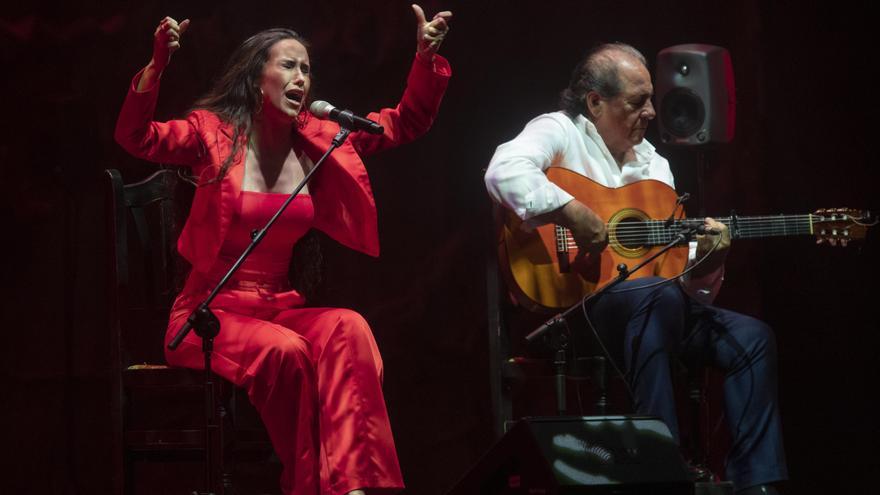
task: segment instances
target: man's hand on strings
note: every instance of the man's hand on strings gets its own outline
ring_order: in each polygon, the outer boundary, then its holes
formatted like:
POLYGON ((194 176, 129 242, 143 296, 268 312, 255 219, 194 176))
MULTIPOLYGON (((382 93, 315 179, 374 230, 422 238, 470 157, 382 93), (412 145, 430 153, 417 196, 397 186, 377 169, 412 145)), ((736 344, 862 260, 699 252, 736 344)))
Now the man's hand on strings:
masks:
POLYGON ((711 251, 714 257, 717 255, 725 256, 731 244, 730 231, 726 225, 709 217, 704 218, 704 226, 707 231, 719 232, 716 234, 705 234, 696 236, 697 244, 697 250, 696 254, 698 260, 711 251))
POLYGON ((592 210, 580 201, 573 199, 558 209, 537 216, 532 219, 541 224, 551 223, 562 226, 569 230, 578 249, 578 253, 575 262, 585 261, 591 255, 598 255, 607 245, 607 232, 605 222, 592 210))
POLYGON ((701 277, 709 274, 720 268, 724 264, 731 242, 730 231, 726 225, 711 218, 706 217, 703 224, 707 231, 718 232, 713 234, 704 234, 696 236, 697 243, 696 258, 697 261, 703 260, 699 265, 694 268, 693 277, 701 277), (708 259, 702 259, 709 253, 708 259))

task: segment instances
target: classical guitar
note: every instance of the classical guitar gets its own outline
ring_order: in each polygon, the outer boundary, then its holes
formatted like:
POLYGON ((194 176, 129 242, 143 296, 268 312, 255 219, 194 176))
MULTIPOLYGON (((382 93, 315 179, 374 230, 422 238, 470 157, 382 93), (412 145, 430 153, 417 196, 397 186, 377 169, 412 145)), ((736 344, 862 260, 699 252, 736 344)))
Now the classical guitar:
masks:
MULTIPOLYGON (((570 231, 557 225, 546 225, 529 232, 521 228, 521 221, 514 215, 506 213, 499 237, 499 260, 511 291, 522 305, 533 311, 557 312, 570 306, 617 275, 616 266, 622 262, 631 267, 648 257, 661 246, 672 242, 685 225, 702 224, 702 219, 678 218, 671 222, 667 220, 677 205, 677 195, 670 186, 655 180, 643 180, 615 189, 608 188, 567 169, 552 167, 546 172, 549 179, 589 207, 607 221, 608 247, 599 254, 580 256, 570 231)), ((814 235, 819 243, 846 246, 851 240, 862 239, 869 225, 868 215, 856 210, 838 208, 818 210, 813 214, 761 216, 734 216, 715 219, 728 226, 733 239, 741 239, 777 236, 814 235)), ((652 276, 672 277, 681 273, 687 264, 688 247, 683 244, 672 249, 632 275, 632 278, 652 276)))

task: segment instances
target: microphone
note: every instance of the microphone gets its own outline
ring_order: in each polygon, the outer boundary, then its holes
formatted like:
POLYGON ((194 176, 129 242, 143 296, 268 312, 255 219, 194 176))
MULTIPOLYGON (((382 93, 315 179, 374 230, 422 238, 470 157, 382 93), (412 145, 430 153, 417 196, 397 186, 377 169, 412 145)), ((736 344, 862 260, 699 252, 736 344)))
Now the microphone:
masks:
POLYGON ((682 195, 677 197, 673 210, 669 216, 664 223, 664 227, 667 228, 671 227, 673 224, 675 219, 675 215, 679 208, 683 203, 689 199, 690 194, 685 191, 682 195))
POLYGON ((548 331, 554 326, 565 321, 562 315, 557 315, 547 321, 535 330, 528 334, 524 339, 528 342, 532 342, 544 334, 548 331))
POLYGON ((690 230, 693 234, 704 235, 717 235, 721 234, 721 229, 707 227, 701 220, 691 219, 687 219, 682 221, 680 227, 686 230, 690 230))
POLYGON ((361 130, 374 134, 382 134, 384 131, 384 127, 371 120, 357 116, 349 110, 340 110, 328 102, 320 100, 316 100, 311 104, 309 109, 311 113, 319 119, 330 120, 337 122, 340 126, 345 127, 353 131, 361 130))

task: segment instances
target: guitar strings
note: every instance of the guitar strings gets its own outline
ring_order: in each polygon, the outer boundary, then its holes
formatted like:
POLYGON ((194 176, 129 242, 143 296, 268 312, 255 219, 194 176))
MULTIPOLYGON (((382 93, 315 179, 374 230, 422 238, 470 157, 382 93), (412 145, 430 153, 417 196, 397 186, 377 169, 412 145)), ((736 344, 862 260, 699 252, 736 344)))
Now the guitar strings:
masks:
MULTIPOLYGON (((737 219, 736 226, 736 236, 742 238, 764 236, 798 234, 810 234, 813 220, 811 215, 793 215, 788 217, 770 216, 742 217, 737 219)), ((617 240, 625 244, 648 244, 653 243, 662 244, 671 241, 678 234, 673 229, 688 224, 679 220, 667 227, 665 221, 655 220, 649 220, 636 223, 620 223, 608 226, 617 240)), ((576 247, 569 229, 563 229, 564 236, 568 248, 576 247)), ((730 217, 717 218, 721 223, 730 224, 730 217)))
MULTIPOLYGON (((615 240, 626 244, 649 244, 653 245, 662 244, 669 242, 676 237, 677 232, 661 232, 655 233, 633 232, 629 233, 616 231, 612 236, 615 240)), ((738 229, 736 237, 741 238, 805 234, 811 234, 809 228, 772 228, 768 229, 756 228, 746 229, 738 229)), ((566 233, 564 241, 569 247, 576 245, 571 235, 566 233)))

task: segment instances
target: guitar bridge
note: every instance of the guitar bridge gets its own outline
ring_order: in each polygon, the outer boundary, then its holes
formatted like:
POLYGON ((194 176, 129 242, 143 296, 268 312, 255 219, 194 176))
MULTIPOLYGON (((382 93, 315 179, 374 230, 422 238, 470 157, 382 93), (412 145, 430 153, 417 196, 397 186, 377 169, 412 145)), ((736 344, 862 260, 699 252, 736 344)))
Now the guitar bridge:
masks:
POLYGON ((555 225, 556 251, 559 269, 560 273, 570 273, 569 242, 571 235, 569 230, 559 225, 555 225))

